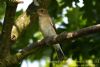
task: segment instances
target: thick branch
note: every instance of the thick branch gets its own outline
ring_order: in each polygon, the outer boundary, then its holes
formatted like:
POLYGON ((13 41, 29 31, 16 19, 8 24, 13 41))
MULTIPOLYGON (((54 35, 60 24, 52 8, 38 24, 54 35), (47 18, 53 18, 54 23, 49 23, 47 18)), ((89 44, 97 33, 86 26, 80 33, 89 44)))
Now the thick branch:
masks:
POLYGON ((10 35, 12 27, 12 26, 14 23, 14 19, 16 11, 17 5, 19 3, 15 2, 7 1, 6 4, 7 5, 6 8, 5 16, 3 24, 2 34, 1 35, 1 40, 2 38, 0 45, 0 58, 6 57, 10 52, 11 43, 10 39, 10 35))
MULTIPOLYGON (((17 5, 17 4, 21 2, 17 1, 19 2, 15 1, 13 1, 9 0, 11 1, 7 0, 6 3, 6 7, 5 16, 3 24, 3 27, 0 39, 1 39, 0 46, 0 67, 4 67, 8 66, 6 65, 8 61, 10 54, 11 43, 12 43, 10 39, 11 32, 12 26, 14 23, 14 19, 16 11, 17 5)), ((10 60, 12 59, 11 57, 10 60)))
POLYGON ((11 5, 7 3, 6 11, 4 21, 2 33, 2 42, 0 46, 1 47, 0 52, 1 53, 3 53, 2 56, 0 56, 1 57, 6 56, 7 56, 7 52, 8 54, 10 50, 9 51, 10 48, 9 47, 11 46, 10 41, 10 34, 12 26, 14 22, 14 18, 16 10, 17 5, 11 6, 11 5), (3 56, 3 54, 4 54, 4 55, 3 56))
MULTIPOLYGON (((67 40, 68 39, 72 39, 76 38, 87 35, 93 34, 100 31, 100 24, 96 25, 84 28, 74 32, 68 32, 70 33, 64 32, 63 32, 55 38, 53 37, 49 37, 44 39, 39 42, 34 43, 27 47, 23 49, 22 50, 21 52, 23 53, 21 54, 25 56, 26 54, 26 56, 34 52, 34 49, 43 47, 47 44, 56 44, 56 43, 64 41, 66 39, 67 40)), ((23 57, 23 56, 22 55, 22 57, 23 57)))

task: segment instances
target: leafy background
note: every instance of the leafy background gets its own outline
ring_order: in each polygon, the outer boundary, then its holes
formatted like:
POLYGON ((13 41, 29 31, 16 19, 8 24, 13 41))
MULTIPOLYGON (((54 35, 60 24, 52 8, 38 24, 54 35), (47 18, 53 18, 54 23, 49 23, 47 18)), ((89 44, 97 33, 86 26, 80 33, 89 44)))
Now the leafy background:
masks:
MULTIPOLYGON (((81 1, 77 0, 51 0, 51 2, 48 8, 50 16, 52 17, 55 24, 57 28, 57 32, 58 34, 65 31, 67 32, 74 31, 87 27, 92 25, 99 24, 100 20, 100 1, 98 0, 83 0, 83 6, 79 6, 78 3, 81 1)), ((61 43, 63 44, 62 47, 64 52, 67 58, 70 58, 70 56, 73 60, 80 61, 91 59, 93 63, 94 64, 98 67, 100 62, 97 62, 97 64, 96 64, 96 60, 100 60, 99 58, 100 54, 100 34, 99 32, 88 36, 86 36, 71 40, 68 41, 66 40, 61 43)), ((35 42, 39 40, 43 39, 43 37, 39 30, 38 21, 38 19, 35 24, 31 23, 27 28, 27 29, 23 31, 22 35, 18 40, 15 45, 12 46, 12 53, 14 53, 20 49, 26 46, 30 43, 35 42)), ((31 61, 38 60, 38 61, 44 58, 50 57, 52 50, 52 48, 47 46, 38 51, 34 54, 25 59, 31 61)), ((1 2, 0 5, 0 19, 2 20, 4 16, 5 12, 5 3, 1 2)), ((20 11, 16 12, 16 18, 20 15, 21 15, 23 11, 21 9, 20 11)), ((1 20, 0 26, 0 30, 2 30, 2 22, 1 20)), ((82 63, 80 62, 76 64, 78 65, 82 65, 82 63)), ((48 64, 50 63, 48 63, 44 65, 47 67, 49 66, 48 64)), ((85 64, 86 66, 86 63, 85 64)))

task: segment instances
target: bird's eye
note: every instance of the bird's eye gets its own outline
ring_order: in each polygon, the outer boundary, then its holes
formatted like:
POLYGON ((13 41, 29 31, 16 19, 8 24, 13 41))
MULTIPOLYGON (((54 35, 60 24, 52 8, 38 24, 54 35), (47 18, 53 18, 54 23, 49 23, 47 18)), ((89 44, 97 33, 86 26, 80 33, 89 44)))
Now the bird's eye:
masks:
POLYGON ((42 14, 44 11, 45 10, 41 10, 42 14))

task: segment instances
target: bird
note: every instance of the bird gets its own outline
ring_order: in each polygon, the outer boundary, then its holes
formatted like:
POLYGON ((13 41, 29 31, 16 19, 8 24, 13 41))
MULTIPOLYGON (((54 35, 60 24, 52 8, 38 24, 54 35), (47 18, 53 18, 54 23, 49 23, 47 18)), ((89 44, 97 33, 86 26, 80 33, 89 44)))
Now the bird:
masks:
MULTIPOLYGON (((38 7, 37 12, 39 19, 39 26, 42 33, 44 37, 57 37, 57 34, 53 23, 52 19, 49 14, 47 9, 43 8, 39 8, 38 7)), ((57 53, 58 59, 60 60, 64 60, 64 58, 65 56, 59 43, 57 44, 52 45, 55 50, 57 53)))

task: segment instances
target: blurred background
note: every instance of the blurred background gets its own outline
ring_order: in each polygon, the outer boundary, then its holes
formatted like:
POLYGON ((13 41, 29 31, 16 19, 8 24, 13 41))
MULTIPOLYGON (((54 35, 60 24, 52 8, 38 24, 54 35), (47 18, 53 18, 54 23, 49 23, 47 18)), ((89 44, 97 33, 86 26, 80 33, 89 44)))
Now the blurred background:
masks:
MULTIPOLYGON (((50 16, 51 16, 55 24, 55 26, 57 29, 57 33, 60 34, 60 33, 65 31, 67 32, 76 31, 83 28, 93 25, 98 24, 100 23, 100 0, 51 0, 51 2, 48 8, 50 16)), ((61 63, 59 64, 55 63, 54 62, 53 67, 76 67, 80 66, 89 67, 99 67, 100 65, 100 34, 99 32, 91 35, 81 37, 76 39, 70 40, 66 40, 62 42, 62 48, 64 52, 65 55, 68 59, 63 62, 65 63, 61 63)), ((18 65, 18 67, 50 67, 50 58, 52 57, 51 52, 52 54, 52 48, 47 46, 36 52, 36 53, 29 56, 25 59, 24 58, 23 62, 18 65)), ((13 49, 12 53, 15 53, 20 49, 28 45, 29 44, 40 40, 44 38, 43 37, 39 29, 38 22, 35 24, 30 25, 32 26, 27 27, 27 29, 23 32, 21 37, 12 48, 13 49)), ((16 18, 22 14, 24 12, 25 12, 28 6, 32 1, 33 0, 22 0, 25 2, 23 3, 18 5, 16 12, 16 18)), ((0 2, 0 32, 2 29, 2 25, 5 13, 5 9, 6 5, 5 3, 0 2)))

